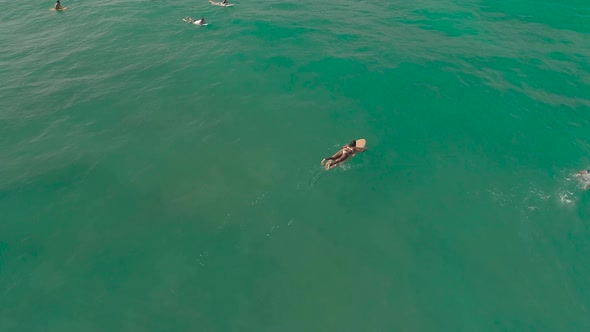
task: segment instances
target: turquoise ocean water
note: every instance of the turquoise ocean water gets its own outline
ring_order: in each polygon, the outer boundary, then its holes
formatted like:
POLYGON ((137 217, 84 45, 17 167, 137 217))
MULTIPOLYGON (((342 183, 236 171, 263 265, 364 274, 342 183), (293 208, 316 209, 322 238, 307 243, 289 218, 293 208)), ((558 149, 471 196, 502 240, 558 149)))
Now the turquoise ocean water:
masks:
POLYGON ((590 165, 590 2, 579 0, 449 1, 235 1, 234 8, 213 7, 205 1, 63 1, 66 12, 50 12, 53 2, 15 1, 4 3, 0 21, 0 331, 590 331, 590 192, 583 191, 572 174, 590 165), (318 162, 354 138, 367 138, 369 150, 329 173, 318 162), (180 21, 184 16, 205 17, 211 25, 200 28, 180 21))

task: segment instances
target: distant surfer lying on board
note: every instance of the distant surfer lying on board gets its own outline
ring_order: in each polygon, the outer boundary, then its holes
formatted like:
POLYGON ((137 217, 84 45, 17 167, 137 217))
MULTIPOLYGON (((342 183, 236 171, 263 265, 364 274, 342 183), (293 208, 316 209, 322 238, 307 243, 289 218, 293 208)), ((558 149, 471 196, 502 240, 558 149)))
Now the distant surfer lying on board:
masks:
POLYGON ((217 6, 234 6, 229 4, 228 0, 224 0, 220 2, 216 2, 212 0, 209 0, 210 3, 217 6))
POLYGON ((205 25, 206 23, 204 18, 202 18, 199 20, 194 20, 194 19, 190 17, 186 17, 184 20, 185 22, 190 23, 197 25, 205 25))
POLYGON ((325 169, 328 170, 347 160, 348 159, 353 156, 358 152, 363 152, 367 150, 365 147, 366 142, 363 138, 359 140, 354 140, 352 141, 335 154, 333 156, 325 158, 321 161, 321 165, 325 165, 325 169), (357 141, 360 143, 357 146, 357 141))

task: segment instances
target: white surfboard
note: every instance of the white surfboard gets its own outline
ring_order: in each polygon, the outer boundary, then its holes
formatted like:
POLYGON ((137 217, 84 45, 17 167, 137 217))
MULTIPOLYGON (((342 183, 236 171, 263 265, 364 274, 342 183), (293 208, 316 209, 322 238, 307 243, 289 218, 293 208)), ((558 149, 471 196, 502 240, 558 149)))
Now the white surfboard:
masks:
POLYGON ((67 9, 69 7, 62 7, 59 9, 55 9, 55 7, 50 8, 51 11, 62 11, 67 9))

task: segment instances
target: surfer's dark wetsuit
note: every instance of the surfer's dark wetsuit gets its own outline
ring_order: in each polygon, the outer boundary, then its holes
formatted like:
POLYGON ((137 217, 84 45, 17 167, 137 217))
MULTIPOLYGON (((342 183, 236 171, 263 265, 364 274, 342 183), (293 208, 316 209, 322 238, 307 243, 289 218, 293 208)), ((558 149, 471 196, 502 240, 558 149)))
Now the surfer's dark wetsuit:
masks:
POLYGON ((324 162, 326 162, 325 168, 328 170, 333 167, 334 167, 343 162, 353 155, 357 152, 363 152, 367 150, 366 148, 362 148, 356 147, 356 141, 354 140, 348 144, 344 146, 341 150, 332 156, 326 158, 321 161, 321 165, 324 165, 324 162))

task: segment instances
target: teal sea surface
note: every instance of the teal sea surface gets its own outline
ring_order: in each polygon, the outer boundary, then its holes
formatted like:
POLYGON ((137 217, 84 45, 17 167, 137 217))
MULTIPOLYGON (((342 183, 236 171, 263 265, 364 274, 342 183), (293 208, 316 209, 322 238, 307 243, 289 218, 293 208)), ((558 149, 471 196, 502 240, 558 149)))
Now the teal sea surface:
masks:
POLYGON ((0 22, 0 332, 159 331, 376 331, 523 332, 590 331, 590 193, 574 174, 590 166, 590 2, 586 0, 549 0, 261 1, 234 0, 231 8, 216 7, 204 0, 62 1, 65 12, 50 11, 52 1, 13 1, 2 3, 0 22), (327 173, 319 163, 352 139, 366 138, 369 150, 327 173), (184 23, 183 17, 207 18, 207 28, 184 23))

